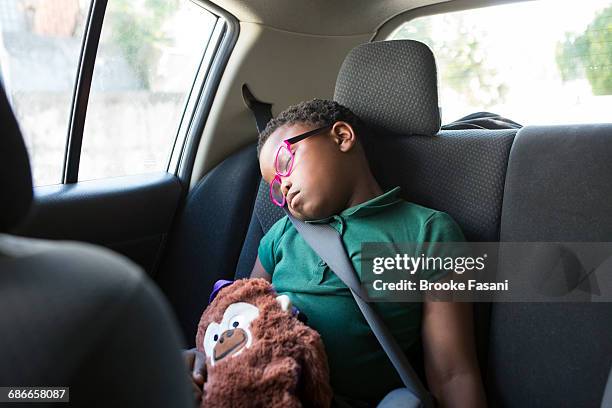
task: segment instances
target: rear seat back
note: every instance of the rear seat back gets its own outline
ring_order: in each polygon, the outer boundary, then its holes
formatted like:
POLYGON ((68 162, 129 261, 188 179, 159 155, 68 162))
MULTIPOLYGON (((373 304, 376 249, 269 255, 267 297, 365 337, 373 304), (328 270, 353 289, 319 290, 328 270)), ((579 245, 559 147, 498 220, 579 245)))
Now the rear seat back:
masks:
MULTIPOLYGON (((492 314, 489 363, 490 395, 497 405, 506 407, 599 407, 612 361, 612 305, 608 303, 518 303, 504 304, 492 304, 492 314)), ((612 241, 612 123, 599 125, 537 126, 523 128, 518 133, 511 151, 507 172, 501 222, 501 240, 522 242, 537 241, 545 242, 612 241)), ((522 270, 499 272, 520 275, 522 270)))
POLYGON ((499 224, 506 167, 509 153, 516 130, 509 130, 453 130, 441 131, 434 136, 407 135, 401 136, 380 134, 368 144, 368 153, 373 171, 379 181, 387 189, 397 185, 402 187, 403 197, 407 200, 432 208, 448 212, 461 226, 468 241, 497 241, 499 237, 499 224))
POLYGON ((155 278, 172 305, 188 346, 193 348, 195 341, 195 334, 200 317, 207 304, 211 289, 217 279, 231 279, 234 274, 242 243, 248 227, 258 182, 260 178, 255 146, 251 145, 242 149, 225 160, 208 173, 187 195, 183 208, 177 215, 166 246, 166 250, 155 278))

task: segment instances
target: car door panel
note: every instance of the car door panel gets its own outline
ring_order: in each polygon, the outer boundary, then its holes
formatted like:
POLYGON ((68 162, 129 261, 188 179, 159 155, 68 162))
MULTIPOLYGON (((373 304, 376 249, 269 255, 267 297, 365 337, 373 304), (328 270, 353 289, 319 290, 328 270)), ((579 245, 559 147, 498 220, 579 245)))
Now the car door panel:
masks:
POLYGON ((50 239, 75 240, 88 242, 105 246, 127 256, 139 264, 150 274, 154 271, 159 252, 172 222, 182 191, 178 177, 165 172, 158 173, 112 178, 68 184, 62 184, 35 188, 33 208, 27 220, 17 231, 21 235, 50 239))

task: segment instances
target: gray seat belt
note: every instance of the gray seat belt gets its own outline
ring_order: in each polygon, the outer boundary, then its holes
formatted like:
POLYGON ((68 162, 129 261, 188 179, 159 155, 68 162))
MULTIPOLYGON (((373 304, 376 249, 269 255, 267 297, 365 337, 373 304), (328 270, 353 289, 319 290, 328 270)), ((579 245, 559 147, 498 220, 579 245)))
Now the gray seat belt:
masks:
POLYGON ((400 347, 379 315, 366 300, 367 298, 345 249, 340 236, 337 231, 327 224, 312 224, 306 223, 292 216, 285 206, 284 210, 300 235, 350 290, 358 306, 375 336, 392 363, 406 388, 420 400, 420 404, 415 405, 428 408, 434 406, 431 396, 422 384, 418 376, 411 366, 403 351, 400 347))

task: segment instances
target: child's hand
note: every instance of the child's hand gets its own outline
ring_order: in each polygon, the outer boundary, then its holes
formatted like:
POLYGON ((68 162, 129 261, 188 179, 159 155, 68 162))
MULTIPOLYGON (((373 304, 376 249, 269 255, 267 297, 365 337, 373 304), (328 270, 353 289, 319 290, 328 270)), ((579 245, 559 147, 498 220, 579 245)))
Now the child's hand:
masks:
POLYGON ((188 350, 184 350, 183 353, 190 375, 193 387, 194 396, 197 402, 201 401, 203 394, 203 385, 205 381, 206 373, 205 354, 195 348, 188 350))

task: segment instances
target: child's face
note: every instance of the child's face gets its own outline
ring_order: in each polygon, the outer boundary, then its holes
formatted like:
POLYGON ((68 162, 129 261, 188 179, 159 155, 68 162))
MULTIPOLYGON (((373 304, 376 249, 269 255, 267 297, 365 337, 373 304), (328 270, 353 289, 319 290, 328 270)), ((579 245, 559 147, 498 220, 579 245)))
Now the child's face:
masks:
MULTIPOLYGON (((281 177, 282 183, 282 192, 286 198, 287 206, 291 213, 299 219, 315 219, 326 218, 343 210, 348 202, 352 191, 352 179, 350 169, 351 156, 348 152, 355 141, 354 137, 347 141, 345 136, 347 131, 353 132, 349 125, 343 122, 336 122, 332 129, 309 137, 292 145, 292 151, 294 155, 294 161, 291 173, 286 177, 281 177)), ((274 161, 278 148, 282 145, 284 140, 311 130, 318 127, 304 123, 296 123, 280 127, 271 134, 261 150, 259 162, 262 176, 268 184, 273 180, 276 174, 274 161)))

